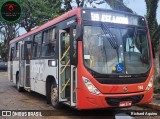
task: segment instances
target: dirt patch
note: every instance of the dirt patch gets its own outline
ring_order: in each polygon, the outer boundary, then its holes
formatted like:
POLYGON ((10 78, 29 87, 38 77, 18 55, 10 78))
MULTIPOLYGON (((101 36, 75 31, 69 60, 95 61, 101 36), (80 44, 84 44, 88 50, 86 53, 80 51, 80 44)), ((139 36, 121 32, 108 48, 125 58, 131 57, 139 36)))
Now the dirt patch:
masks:
POLYGON ((38 101, 37 100, 29 99, 21 99, 20 101, 27 103, 38 103, 38 101))

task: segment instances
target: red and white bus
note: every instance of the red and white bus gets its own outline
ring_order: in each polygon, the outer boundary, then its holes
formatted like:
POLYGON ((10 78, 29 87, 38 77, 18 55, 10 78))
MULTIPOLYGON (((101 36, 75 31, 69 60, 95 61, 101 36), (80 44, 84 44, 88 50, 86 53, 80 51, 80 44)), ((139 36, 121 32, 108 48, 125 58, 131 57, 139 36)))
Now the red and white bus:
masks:
POLYGON ((18 91, 24 89, 28 91, 33 91, 41 94, 47 96, 47 102, 52 104, 57 109, 62 103, 78 109, 91 109, 113 107, 122 107, 131 106, 135 104, 151 103, 153 96, 153 73, 154 73, 151 41, 148 28, 144 17, 129 13, 117 11, 100 9, 82 8, 77 8, 70 11, 19 37, 14 39, 10 42, 9 55, 8 70, 9 80, 16 84, 18 91))

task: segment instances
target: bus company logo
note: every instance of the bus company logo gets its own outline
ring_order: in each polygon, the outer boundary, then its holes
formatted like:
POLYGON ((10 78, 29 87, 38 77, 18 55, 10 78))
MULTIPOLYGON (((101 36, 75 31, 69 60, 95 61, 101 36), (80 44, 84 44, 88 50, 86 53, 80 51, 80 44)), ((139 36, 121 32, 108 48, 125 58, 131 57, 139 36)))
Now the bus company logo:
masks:
POLYGON ((128 90, 127 86, 124 86, 123 90, 125 91, 123 92, 127 92, 128 90))
POLYGON ((4 20, 8 22, 12 22, 16 21, 20 18, 21 14, 21 8, 19 4, 17 2, 13 1, 8 1, 6 2, 2 5, 0 11, 1 9, 0 13, 1 11, 1 16, 4 20))
POLYGON ((11 111, 2 111, 2 116, 12 116, 11 111))

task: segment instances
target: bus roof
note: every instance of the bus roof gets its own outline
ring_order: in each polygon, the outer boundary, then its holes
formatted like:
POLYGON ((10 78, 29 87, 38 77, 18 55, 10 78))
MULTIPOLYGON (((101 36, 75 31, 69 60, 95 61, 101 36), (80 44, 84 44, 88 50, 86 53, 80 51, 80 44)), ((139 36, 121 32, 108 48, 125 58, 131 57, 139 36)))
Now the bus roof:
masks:
POLYGON ((75 15, 77 15, 78 18, 82 17, 80 15, 80 8, 76 8, 72 10, 54 19, 50 21, 49 21, 46 23, 40 26, 35 29, 28 32, 18 37, 13 39, 13 40, 10 41, 10 44, 18 41, 26 37, 31 35, 44 29, 58 23, 62 21, 75 15))
POLYGON ((18 41, 24 38, 33 34, 42 30, 58 23, 71 17, 75 15, 77 15, 79 21, 79 18, 80 20, 82 16, 81 15, 81 9, 84 10, 92 10, 94 9, 96 11, 102 11, 106 12, 105 11, 118 13, 122 13, 127 15, 127 14, 132 16, 136 16, 139 17, 137 16, 141 17, 138 15, 133 13, 129 13, 127 12, 114 10, 104 9, 96 8, 96 10, 93 8, 76 8, 72 10, 52 20, 47 22, 47 23, 44 24, 36 28, 35 29, 28 32, 18 37, 13 39, 13 40, 10 41, 10 44, 18 41))

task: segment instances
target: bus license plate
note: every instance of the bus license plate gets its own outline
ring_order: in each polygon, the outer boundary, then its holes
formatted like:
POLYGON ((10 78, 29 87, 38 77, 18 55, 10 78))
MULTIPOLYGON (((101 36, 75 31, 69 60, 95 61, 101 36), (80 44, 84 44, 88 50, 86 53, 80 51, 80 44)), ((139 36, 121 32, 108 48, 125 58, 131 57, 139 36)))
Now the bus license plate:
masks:
POLYGON ((122 101, 124 102, 120 102, 119 107, 124 107, 131 106, 132 105, 132 101, 122 101))

